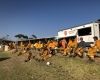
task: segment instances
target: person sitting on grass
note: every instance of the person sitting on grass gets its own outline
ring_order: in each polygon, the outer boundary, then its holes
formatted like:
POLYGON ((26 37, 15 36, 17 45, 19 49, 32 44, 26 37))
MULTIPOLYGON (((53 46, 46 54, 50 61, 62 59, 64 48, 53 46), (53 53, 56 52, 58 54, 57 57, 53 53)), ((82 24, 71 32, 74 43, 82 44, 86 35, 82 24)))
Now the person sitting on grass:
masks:
POLYGON ((94 41, 94 45, 93 43, 91 46, 88 50, 88 54, 89 60, 94 61, 95 61, 94 58, 95 57, 97 52, 100 52, 100 39, 99 41, 97 36, 95 36, 93 37, 94 41))
POLYGON ((77 48, 75 52, 75 56, 78 55, 79 57, 83 57, 83 55, 85 51, 86 46, 86 42, 84 41, 82 37, 81 36, 80 41, 78 44, 77 48))

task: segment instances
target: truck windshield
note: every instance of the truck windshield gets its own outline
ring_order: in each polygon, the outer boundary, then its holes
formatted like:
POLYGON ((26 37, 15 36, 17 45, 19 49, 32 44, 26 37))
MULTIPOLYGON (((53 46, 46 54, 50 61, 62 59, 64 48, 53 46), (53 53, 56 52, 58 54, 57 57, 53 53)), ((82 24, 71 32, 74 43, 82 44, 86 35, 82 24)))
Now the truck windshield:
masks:
POLYGON ((78 29, 78 35, 80 36, 91 35, 91 27, 86 28, 78 29))

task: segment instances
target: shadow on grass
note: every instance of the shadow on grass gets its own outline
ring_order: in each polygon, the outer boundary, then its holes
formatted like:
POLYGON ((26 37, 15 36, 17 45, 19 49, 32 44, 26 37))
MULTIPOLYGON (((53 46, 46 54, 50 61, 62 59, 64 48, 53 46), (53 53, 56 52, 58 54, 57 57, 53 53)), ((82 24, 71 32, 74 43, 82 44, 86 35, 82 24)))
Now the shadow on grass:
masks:
POLYGON ((5 60, 10 59, 10 57, 3 57, 5 58, 0 58, 0 61, 4 61, 5 60))

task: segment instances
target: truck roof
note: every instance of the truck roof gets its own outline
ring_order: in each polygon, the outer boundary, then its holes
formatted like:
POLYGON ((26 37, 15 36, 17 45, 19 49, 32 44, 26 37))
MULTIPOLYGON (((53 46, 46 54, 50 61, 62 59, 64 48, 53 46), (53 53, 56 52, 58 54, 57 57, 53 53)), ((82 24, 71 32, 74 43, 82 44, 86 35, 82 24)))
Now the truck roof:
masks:
POLYGON ((82 24, 73 26, 71 27, 65 28, 58 31, 58 32, 61 31, 68 29, 74 28, 77 27, 82 26, 93 23, 99 23, 100 25, 100 19, 97 19, 99 20, 89 22, 87 23, 82 24))

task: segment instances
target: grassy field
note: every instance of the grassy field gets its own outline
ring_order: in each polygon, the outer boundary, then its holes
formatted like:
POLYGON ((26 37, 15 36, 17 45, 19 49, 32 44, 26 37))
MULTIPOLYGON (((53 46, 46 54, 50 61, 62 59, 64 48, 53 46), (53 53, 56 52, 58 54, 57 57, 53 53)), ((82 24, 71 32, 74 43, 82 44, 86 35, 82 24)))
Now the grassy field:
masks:
POLYGON ((100 80, 100 63, 90 62, 86 60, 84 61, 83 59, 77 58, 68 58, 64 56, 55 56, 49 59, 48 61, 51 62, 51 65, 48 66, 47 67, 46 62, 41 61, 39 62, 35 60, 34 59, 28 62, 24 62, 25 58, 25 56, 18 56, 15 54, 6 53, 2 52, 1 54, 0 52, 0 80, 100 80))

